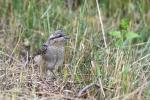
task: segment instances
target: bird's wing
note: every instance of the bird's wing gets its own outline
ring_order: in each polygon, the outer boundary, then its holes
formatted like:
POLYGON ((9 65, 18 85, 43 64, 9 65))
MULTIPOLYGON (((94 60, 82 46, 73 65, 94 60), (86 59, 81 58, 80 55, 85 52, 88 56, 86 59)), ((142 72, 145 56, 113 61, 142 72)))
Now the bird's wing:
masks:
POLYGON ((49 68, 55 68, 56 64, 58 61, 58 59, 57 48, 56 48, 52 46, 51 46, 49 47, 48 48, 48 49, 45 55, 45 60, 47 61, 48 67, 49 68))

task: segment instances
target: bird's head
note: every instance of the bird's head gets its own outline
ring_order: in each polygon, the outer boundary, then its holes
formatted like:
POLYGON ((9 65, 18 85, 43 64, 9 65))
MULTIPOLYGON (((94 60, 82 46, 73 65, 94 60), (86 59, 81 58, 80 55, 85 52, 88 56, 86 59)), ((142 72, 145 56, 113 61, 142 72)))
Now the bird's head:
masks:
POLYGON ((54 33, 50 35, 47 41, 46 40, 46 44, 45 42, 44 45, 48 45, 57 46, 63 46, 65 41, 70 38, 65 34, 66 33, 62 30, 58 30, 54 31, 54 33))

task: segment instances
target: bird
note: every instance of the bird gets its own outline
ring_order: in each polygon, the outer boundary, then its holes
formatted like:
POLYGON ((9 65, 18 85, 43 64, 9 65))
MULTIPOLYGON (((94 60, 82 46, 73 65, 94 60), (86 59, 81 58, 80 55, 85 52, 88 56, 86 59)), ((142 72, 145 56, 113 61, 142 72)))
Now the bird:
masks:
POLYGON ((51 71, 51 72, 55 78, 56 76, 56 75, 54 71, 57 69, 58 69, 58 67, 62 65, 64 61, 65 43, 66 40, 70 38, 66 35, 66 33, 61 29, 54 31, 52 35, 51 33, 50 35, 45 43, 43 43, 42 48, 39 50, 38 51, 35 55, 37 55, 34 58, 34 60, 37 64, 38 65, 40 66, 40 76, 43 77, 47 77, 47 72, 48 70, 51 71))

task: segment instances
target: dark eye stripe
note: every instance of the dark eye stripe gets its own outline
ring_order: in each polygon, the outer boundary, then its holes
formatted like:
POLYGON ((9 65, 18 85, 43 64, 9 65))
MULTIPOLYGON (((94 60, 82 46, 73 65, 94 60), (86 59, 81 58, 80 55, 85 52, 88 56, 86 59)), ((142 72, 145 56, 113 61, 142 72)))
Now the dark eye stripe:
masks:
POLYGON ((59 35, 54 37, 50 38, 52 40, 57 38, 64 37, 64 35, 60 34, 59 35))

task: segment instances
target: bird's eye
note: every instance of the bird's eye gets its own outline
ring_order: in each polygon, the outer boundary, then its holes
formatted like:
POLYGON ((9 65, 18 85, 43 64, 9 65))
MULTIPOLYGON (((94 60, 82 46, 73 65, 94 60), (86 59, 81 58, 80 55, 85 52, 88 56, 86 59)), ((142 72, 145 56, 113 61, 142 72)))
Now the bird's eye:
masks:
POLYGON ((58 37, 63 37, 62 33, 61 35, 60 33, 58 37))
POLYGON ((57 38, 63 37, 63 34, 58 34, 58 35, 54 37, 57 38))

